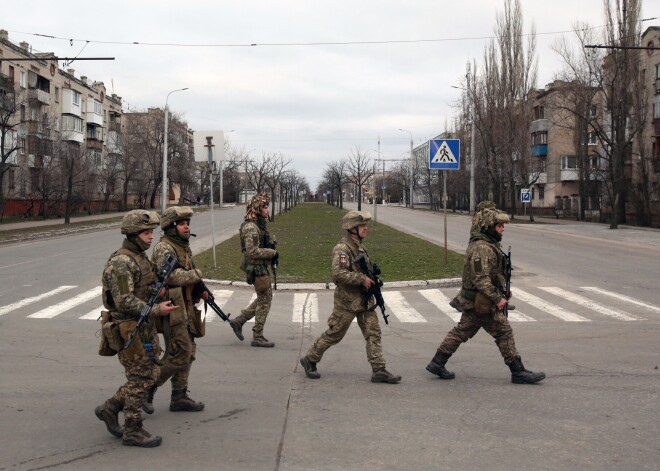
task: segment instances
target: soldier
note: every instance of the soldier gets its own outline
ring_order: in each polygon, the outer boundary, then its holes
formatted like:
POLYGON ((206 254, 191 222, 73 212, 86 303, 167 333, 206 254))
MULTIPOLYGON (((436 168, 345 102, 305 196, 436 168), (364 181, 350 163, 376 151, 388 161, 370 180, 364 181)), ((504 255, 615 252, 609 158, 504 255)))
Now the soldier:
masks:
MULTIPOLYGON (((153 237, 153 229, 159 225, 159 216, 154 212, 143 210, 133 210, 124 216, 121 226, 121 233, 126 235, 121 248, 113 253, 107 262, 102 275, 102 297, 104 306, 109 311, 113 321, 117 323, 123 340, 127 340, 134 328, 137 320, 149 297, 149 291, 157 280, 156 272, 144 252, 150 247, 153 237)), ((96 416, 105 423, 108 431, 116 437, 122 437, 122 443, 128 446, 151 447, 159 446, 163 439, 159 436, 153 436, 142 427, 141 408, 146 391, 153 385, 158 375, 158 367, 155 361, 158 351, 157 334, 155 328, 154 317, 163 316, 177 309, 170 301, 164 301, 152 308, 149 319, 143 323, 129 348, 120 350, 118 354, 119 361, 124 368, 127 382, 117 390, 114 396, 95 409, 96 416), (123 409, 125 422, 123 430, 118 421, 118 414, 123 409)))
POLYGON ((333 249, 332 273, 333 280, 336 285, 334 296, 334 309, 328 320, 328 329, 312 343, 306 355, 299 360, 309 378, 316 379, 320 378, 316 365, 321 359, 325 351, 342 340, 355 317, 366 341, 367 358, 373 370, 370 382, 395 384, 401 382, 401 376, 395 376, 385 369, 385 361, 382 354, 381 333, 377 314, 363 303, 363 293, 371 288, 373 281, 362 271, 355 259, 363 254, 371 271, 372 263, 365 247, 362 242, 367 233, 367 222, 372 218, 369 212, 350 211, 342 217, 342 228, 348 232, 333 249))
POLYGON ((518 384, 530 384, 539 382, 545 378, 545 373, 535 373, 525 369, 516 348, 511 326, 503 311, 512 293, 504 293, 505 285, 505 264, 507 255, 502 251, 500 243, 504 232, 504 224, 509 222, 508 214, 493 208, 485 208, 475 216, 478 230, 471 232, 470 242, 466 251, 462 280, 462 288, 458 298, 462 314, 460 321, 446 336, 426 369, 443 379, 453 379, 456 375, 445 368, 446 363, 459 346, 470 339, 483 327, 494 339, 505 362, 511 370, 511 382, 518 384))
POLYGON ((244 258, 240 268, 247 273, 248 283, 253 284, 258 298, 241 311, 240 315, 230 321, 230 325, 239 339, 243 341, 242 327, 246 322, 254 317, 253 338, 250 346, 257 347, 274 347, 274 343, 263 337, 263 330, 271 306, 272 292, 268 264, 279 257, 278 252, 274 249, 275 243, 270 237, 267 231, 267 223, 269 216, 269 196, 264 193, 254 195, 248 205, 245 219, 240 228, 241 248, 244 258))
POLYGON ((193 213, 189 206, 168 207, 163 214, 160 224, 164 234, 153 249, 152 260, 156 266, 161 266, 169 254, 176 260, 181 267, 174 270, 167 280, 169 288, 169 298, 181 309, 169 316, 170 332, 170 352, 165 362, 161 367, 159 376, 154 386, 150 387, 142 409, 149 414, 154 413, 153 400, 156 389, 171 379, 171 394, 170 411, 200 411, 204 409, 204 403, 195 401, 187 395, 188 381, 192 363, 195 359, 196 347, 194 338, 204 336, 205 325, 201 318, 201 311, 194 306, 202 299, 207 299, 208 291, 199 292, 194 291, 194 286, 202 280, 202 272, 194 267, 189 243, 190 235, 190 223, 193 213))

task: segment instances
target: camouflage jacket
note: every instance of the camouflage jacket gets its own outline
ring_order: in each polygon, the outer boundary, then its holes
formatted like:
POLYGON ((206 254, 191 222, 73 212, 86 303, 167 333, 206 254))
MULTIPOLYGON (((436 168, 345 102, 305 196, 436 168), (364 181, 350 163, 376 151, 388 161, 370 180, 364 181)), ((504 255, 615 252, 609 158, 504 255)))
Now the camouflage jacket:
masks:
MULTIPOLYGON (((104 307, 109 310, 113 318, 117 320, 133 320, 138 318, 149 297, 149 289, 157 280, 155 271, 146 254, 127 240, 125 240, 121 249, 112 254, 106 264, 102 276, 102 295, 104 307)), ((159 315, 160 309, 158 305, 154 305, 150 313, 151 318, 159 315)))
POLYGON ((246 264, 254 267, 256 276, 268 274, 267 266, 270 261, 275 255, 275 249, 265 248, 263 242, 263 233, 259 228, 256 222, 247 221, 242 224, 240 229, 241 245, 245 259, 246 264))
POLYGON ((367 261, 367 266, 372 270, 372 265, 365 246, 359 241, 347 236, 343 238, 333 249, 332 268, 332 278, 336 286, 334 294, 334 308, 355 313, 364 312, 367 308, 362 301, 362 297, 364 293, 363 286, 366 276, 361 270, 359 264, 355 263, 355 259, 362 253, 367 261))
POLYGON ((472 237, 466 251, 463 268, 461 298, 461 304, 464 309, 470 309, 474 307, 474 299, 466 298, 464 294, 467 289, 474 293, 479 292, 490 300, 493 304, 497 304, 501 299, 505 284, 505 266, 506 256, 501 248, 501 244, 482 234, 472 237))

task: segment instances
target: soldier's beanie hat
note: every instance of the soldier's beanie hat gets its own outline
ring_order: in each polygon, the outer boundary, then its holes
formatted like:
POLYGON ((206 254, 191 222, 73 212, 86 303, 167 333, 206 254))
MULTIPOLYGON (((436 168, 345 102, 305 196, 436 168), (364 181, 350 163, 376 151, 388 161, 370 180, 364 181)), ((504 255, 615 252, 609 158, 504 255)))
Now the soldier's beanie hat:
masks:
POLYGON ((192 218, 193 212, 192 208, 188 206, 175 206, 167 208, 164 212, 162 216, 160 225, 163 230, 173 223, 182 220, 189 220, 192 218))
POLYGON ((477 207, 477 211, 481 211, 485 209, 494 209, 496 208, 496 204, 491 200, 484 200, 479 203, 477 207))
POLYGON ((342 229, 348 230, 352 229, 357 226, 361 225, 366 224, 371 220, 371 212, 353 211, 349 211, 343 216, 342 221, 342 229))
POLYGON ((248 204, 246 213, 245 220, 254 221, 259 216, 262 209, 269 206, 269 202, 270 198, 267 193, 260 193, 253 196, 248 204))
POLYGON ((160 224, 160 218, 156 212, 140 209, 136 210, 133 210, 129 212, 123 217, 121 225, 121 234, 137 234, 143 230, 154 229, 160 224))
POLYGON ((480 212, 480 216, 479 220, 481 229, 486 229, 497 224, 505 224, 510 222, 510 218, 506 212, 494 209, 485 209, 480 212))

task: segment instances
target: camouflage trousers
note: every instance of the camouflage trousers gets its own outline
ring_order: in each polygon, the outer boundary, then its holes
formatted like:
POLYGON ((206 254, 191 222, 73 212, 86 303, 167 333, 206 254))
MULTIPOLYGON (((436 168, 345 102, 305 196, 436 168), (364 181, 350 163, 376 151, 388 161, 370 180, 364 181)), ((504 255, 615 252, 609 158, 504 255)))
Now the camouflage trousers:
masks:
MULTIPOLYGON (((147 390, 153 386, 159 374, 159 369, 157 364, 148 358, 139 344, 140 349, 134 349, 133 345, 127 350, 123 350, 118 353, 118 357, 121 364, 124 368, 127 382, 119 388, 113 397, 123 405, 124 418, 127 420, 141 420, 141 414, 143 399, 147 390)), ((138 346, 137 342, 134 342, 134 346, 138 346)))
POLYGON ((475 313, 474 310, 467 310, 462 313, 460 321, 446 336, 438 349, 439 353, 449 356, 456 352, 460 345, 466 342, 475 335, 482 328, 495 339, 495 341, 506 364, 509 365, 515 360, 520 358, 515 345, 512 328, 507 318, 504 318, 500 321, 494 321, 491 314, 480 315, 475 313))
POLYGON ((354 318, 357 318, 357 322, 366 341, 366 348, 367 358, 373 369, 381 368, 385 368, 385 361, 382 353, 381 332, 377 315, 374 311, 367 311, 356 314, 346 311, 335 309, 332 313, 328 320, 328 328, 321 336, 316 339, 310 347, 307 353, 307 358, 314 363, 320 362, 325 351, 342 340, 349 328, 354 318))
POLYGON ((257 298, 253 301, 245 308, 241 310, 240 316, 242 324, 255 317, 255 323, 252 330, 255 337, 263 336, 263 331, 266 320, 271 307, 272 295, 273 297, 270 277, 268 274, 255 277, 254 286, 257 298))
POLYGON ((192 363, 195 359, 196 345, 193 337, 189 330, 187 321, 171 327, 170 336, 170 352, 165 362, 160 368, 160 374, 156 382, 156 386, 160 387, 164 384, 171 378, 172 390, 176 390, 187 389, 189 375, 192 363))

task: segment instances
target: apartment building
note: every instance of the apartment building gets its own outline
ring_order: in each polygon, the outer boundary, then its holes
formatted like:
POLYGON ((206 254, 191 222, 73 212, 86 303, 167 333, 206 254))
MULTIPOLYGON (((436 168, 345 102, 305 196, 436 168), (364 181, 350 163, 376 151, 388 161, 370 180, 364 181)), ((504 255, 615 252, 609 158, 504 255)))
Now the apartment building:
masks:
POLYGON ((114 94, 108 96, 103 82, 92 81, 84 76, 76 77, 74 69, 61 70, 55 54, 34 52, 28 43, 15 44, 9 40, 8 31, 0 30, 0 106, 2 133, 4 137, 4 153, 2 190, 4 197, 3 214, 7 216, 24 214, 29 215, 40 214, 48 204, 50 213, 61 213, 62 195, 55 188, 59 183, 50 181, 51 191, 47 193, 45 181, 50 178, 54 181, 59 156, 67 152, 89 161, 84 193, 77 197, 77 211, 86 211, 114 209, 118 204, 115 194, 117 184, 113 172, 106 172, 109 162, 116 166, 116 158, 120 153, 122 98, 114 94))

